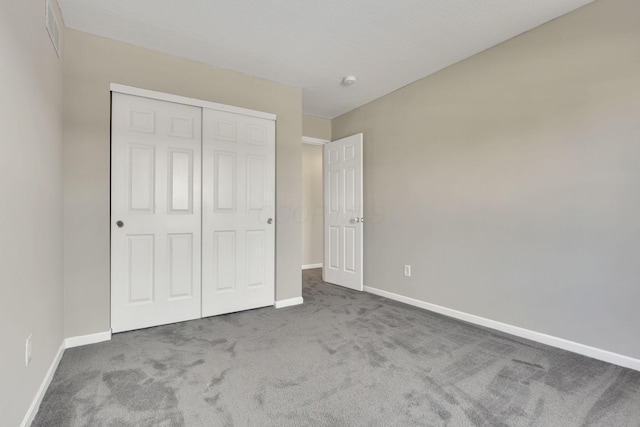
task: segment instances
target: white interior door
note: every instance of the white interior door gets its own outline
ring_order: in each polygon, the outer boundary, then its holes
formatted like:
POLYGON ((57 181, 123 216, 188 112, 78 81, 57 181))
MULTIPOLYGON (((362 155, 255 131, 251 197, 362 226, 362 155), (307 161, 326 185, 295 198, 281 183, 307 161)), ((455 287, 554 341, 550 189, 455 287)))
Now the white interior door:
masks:
POLYGON ((323 280, 327 282, 358 290, 363 290, 363 205, 362 154, 363 134, 359 133, 324 145, 323 170, 324 204, 324 247, 323 280))
POLYGON ((201 108, 116 93, 112 94, 111 273, 111 322, 113 331, 117 332, 199 318, 201 314, 201 108))
POLYGON ((214 110, 204 108, 203 113, 203 232, 202 307, 203 317, 273 305, 274 301, 275 223, 274 213, 275 199, 275 121, 214 110))

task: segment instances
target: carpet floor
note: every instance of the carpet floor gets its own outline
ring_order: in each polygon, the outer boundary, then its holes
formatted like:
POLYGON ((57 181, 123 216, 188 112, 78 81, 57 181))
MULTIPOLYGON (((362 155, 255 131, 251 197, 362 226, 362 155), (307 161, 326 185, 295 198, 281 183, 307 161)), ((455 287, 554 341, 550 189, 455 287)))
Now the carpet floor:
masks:
POLYGON ((266 308, 118 334, 111 341, 66 350, 32 426, 474 426, 640 426, 640 372, 624 368, 465 323, 370 294, 353 291, 322 282, 320 270, 306 270, 303 275, 304 305, 281 309, 266 308))

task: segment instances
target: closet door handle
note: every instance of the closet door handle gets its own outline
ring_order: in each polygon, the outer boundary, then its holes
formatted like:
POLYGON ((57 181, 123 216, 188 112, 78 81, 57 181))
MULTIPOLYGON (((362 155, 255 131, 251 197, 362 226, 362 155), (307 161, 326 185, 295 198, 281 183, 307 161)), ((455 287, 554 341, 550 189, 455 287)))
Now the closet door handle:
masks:
POLYGON ((272 220, 273 222, 272 218, 268 218, 267 222, 268 224, 272 224, 272 220))
POLYGON ((116 226, 119 228, 122 228, 124 225, 123 221, 119 220, 116 222, 116 226))

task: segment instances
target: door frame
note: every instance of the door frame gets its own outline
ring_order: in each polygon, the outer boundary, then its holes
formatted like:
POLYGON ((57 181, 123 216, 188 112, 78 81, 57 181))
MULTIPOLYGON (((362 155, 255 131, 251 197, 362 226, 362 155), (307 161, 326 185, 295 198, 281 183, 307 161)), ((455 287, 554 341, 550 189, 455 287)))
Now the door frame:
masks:
MULTIPOLYGON (((322 147, 325 144, 331 142, 330 140, 312 137, 302 136, 301 140, 302 144, 313 145, 322 147)), ((316 264, 302 265, 302 270, 317 268, 324 268, 324 230, 323 233, 322 241, 323 249, 323 258, 322 263, 316 264)), ((323 187, 322 208, 322 215, 323 229, 324 227, 324 189, 323 187)), ((324 171, 324 155, 322 161, 322 168, 324 171)), ((320 178, 322 179, 322 175, 320 178)))

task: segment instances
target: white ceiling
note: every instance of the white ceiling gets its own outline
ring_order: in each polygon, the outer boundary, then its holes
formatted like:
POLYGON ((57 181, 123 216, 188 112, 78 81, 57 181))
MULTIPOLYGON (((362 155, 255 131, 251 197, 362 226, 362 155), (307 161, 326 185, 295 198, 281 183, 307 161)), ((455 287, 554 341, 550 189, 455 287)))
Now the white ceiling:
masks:
POLYGON ((593 0, 229 0, 58 0, 67 27, 256 76, 299 87, 303 89, 303 112, 328 118, 335 117, 588 3, 593 0), (355 74, 359 81, 349 88, 341 85, 342 77, 355 74))

